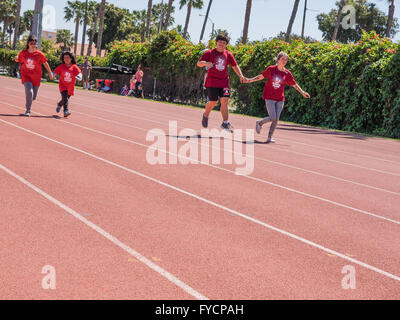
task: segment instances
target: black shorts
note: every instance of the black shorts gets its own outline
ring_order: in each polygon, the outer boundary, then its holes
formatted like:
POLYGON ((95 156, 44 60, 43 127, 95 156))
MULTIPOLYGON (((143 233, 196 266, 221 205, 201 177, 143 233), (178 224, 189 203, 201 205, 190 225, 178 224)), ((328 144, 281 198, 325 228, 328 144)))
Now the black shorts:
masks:
POLYGON ((230 89, 228 88, 220 88, 208 87, 206 88, 207 92, 207 101, 218 101, 219 98, 230 98, 230 89))

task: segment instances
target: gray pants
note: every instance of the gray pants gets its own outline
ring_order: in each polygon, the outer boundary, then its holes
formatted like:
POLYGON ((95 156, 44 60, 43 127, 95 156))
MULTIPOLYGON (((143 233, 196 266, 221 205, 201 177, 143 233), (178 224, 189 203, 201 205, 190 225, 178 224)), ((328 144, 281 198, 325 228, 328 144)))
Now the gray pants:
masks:
POLYGON ((266 105, 267 110, 270 117, 266 117, 260 121, 260 123, 261 127, 264 123, 272 122, 270 128, 268 137, 271 138, 275 130, 284 106, 284 101, 266 100, 265 99, 266 105))
POLYGON ((34 85, 30 82, 26 82, 24 83, 26 98, 26 111, 30 111, 32 103, 36 98, 38 93, 39 87, 40 86, 32 86, 34 85))

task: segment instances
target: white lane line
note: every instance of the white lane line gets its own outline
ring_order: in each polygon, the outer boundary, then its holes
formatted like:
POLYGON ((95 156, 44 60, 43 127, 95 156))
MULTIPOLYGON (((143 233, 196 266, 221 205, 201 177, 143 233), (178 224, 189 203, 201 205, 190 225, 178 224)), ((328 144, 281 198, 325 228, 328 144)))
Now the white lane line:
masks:
MULTIPOLYGON (((400 221, 396 220, 380 215, 367 211, 353 207, 331 200, 310 194, 288 187, 277 184, 263 179, 247 175, 241 176, 241 177, 249 179, 276 187, 287 191, 299 194, 303 196, 315 199, 321 201, 353 211, 387 221, 393 223, 400 225, 400 221)), ((155 149, 150 146, 131 140, 127 139, 114 135, 98 130, 87 127, 68 121, 69 122, 62 122, 77 127, 99 134, 114 138, 129 143, 138 145, 146 148, 155 149)), ((223 171, 228 172, 237 176, 235 172, 225 168, 216 166, 214 165, 184 156, 178 154, 172 153, 166 150, 162 150, 156 149, 162 152, 176 156, 179 158, 184 158, 190 160, 194 160, 199 163, 223 171)), ((35 112, 34 113, 41 115, 41 113, 35 112)), ((15 107, 19 109, 21 108, 15 107)))
POLYGON ((289 237, 319 249, 323 251, 337 256, 345 260, 356 264, 382 275, 400 282, 400 277, 373 266, 330 249, 311 241, 273 226, 234 210, 197 195, 157 179, 146 175, 113 162, 77 148, 37 133, 19 126, 13 123, 0 119, 1 122, 42 138, 83 154, 128 172, 146 179, 163 186, 171 189, 208 204, 210 205, 241 217, 245 219, 289 237))
POLYGON ((119 247, 166 279, 174 284, 195 298, 201 300, 208 300, 208 298, 201 294, 179 279, 164 269, 142 255, 138 252, 122 242, 118 239, 107 232, 100 227, 85 218, 74 210, 48 194, 22 177, 0 164, 0 168, 7 173, 15 178, 26 186, 33 190, 51 202, 67 212, 104 237, 119 247))
MULTIPOLYGON (((247 156, 248 158, 274 164, 276 165, 285 167, 324 177, 347 183, 349 183, 378 191, 400 196, 400 193, 382 188, 377 187, 342 178, 310 170, 271 160, 266 159, 259 157, 247 156)), ((146 132, 150 131, 148 129, 139 127, 117 121, 112 120, 108 119, 77 111, 73 112, 79 114, 89 117, 93 118, 127 127, 137 129, 146 132)), ((12 104, 5 102, 1 102, 17 109, 24 110, 24 109, 12 104)), ((211 148, 216 150, 223 151, 226 149, 220 148, 211 145, 211 148)), ((42 102, 39 104, 43 106, 46 105, 52 107, 54 106, 47 103, 42 102)), ((243 155, 239 153, 232 150, 233 154, 243 155)), ((199 142, 197 144, 204 146, 209 146, 199 142)), ((165 127, 168 125, 164 123, 160 123, 165 127)))
MULTIPOLYGON (((353 164, 341 161, 320 157, 305 153, 292 151, 270 146, 271 147, 277 150, 298 154, 310 157, 314 157, 321 160, 330 161, 334 161, 338 163, 356 167, 368 170, 372 170, 380 173, 393 175, 400 176, 400 174, 394 173, 387 171, 366 167, 353 164)), ((282 138, 282 141, 286 141, 299 144, 336 152, 340 152, 346 154, 354 155, 369 158, 376 160, 388 162, 399 165, 400 163, 393 161, 370 156, 366 155, 362 155, 344 151, 327 148, 315 145, 307 144, 295 141, 282 138)), ((152 119, 138 117, 121 113, 122 112, 109 111, 111 110, 95 107, 91 107, 83 103, 82 102, 81 106, 100 111, 107 112, 117 115, 122 115, 131 118, 138 119, 160 124, 164 124, 164 122, 156 121, 152 119)), ((199 122, 191 119, 179 118, 174 115, 174 119, 165 119, 168 120, 179 120, 189 122, 197 123, 199 122)), ((147 113, 153 115, 155 113, 139 109, 135 110, 135 112, 147 113)), ((77 100, 83 100, 89 97, 76 97, 77 100)), ((110 105, 103 102, 96 102, 105 106, 109 106, 110 105)), ((133 104, 129 106, 131 106, 139 108, 141 107, 138 105, 133 104)), ((164 118, 169 116, 166 114, 161 114, 164 118)), ((45 97, 41 97, 49 100, 52 98, 45 97)), ((20 91, 15 89, 10 89, 14 91, 20 91)), ((10 96, 18 97, 14 95, 10 95, 10 96)), ((117 107, 121 107, 118 104, 117 107)), ((158 119, 160 114, 158 113, 158 119)), ((94 98, 98 99, 97 97, 94 98)), ((128 107, 128 105, 125 106, 128 107)))

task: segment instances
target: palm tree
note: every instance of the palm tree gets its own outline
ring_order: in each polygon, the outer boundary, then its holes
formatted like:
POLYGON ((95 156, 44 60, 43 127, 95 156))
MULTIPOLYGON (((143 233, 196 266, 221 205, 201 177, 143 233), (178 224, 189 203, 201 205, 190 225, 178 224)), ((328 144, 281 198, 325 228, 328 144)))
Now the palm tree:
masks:
POLYGON ((5 41, 5 37, 10 25, 12 24, 15 18, 14 15, 17 5, 14 0, 2 0, 0 3, 0 19, 3 23, 2 38, 2 42, 4 45, 5 41))
POLYGON ((292 12, 289 22, 289 23, 286 34, 285 39, 286 42, 288 42, 290 41, 290 37, 292 30, 293 25, 297 12, 300 1, 301 0, 295 0, 294 6, 292 12))
POLYGON ((19 37, 20 31, 20 22, 21 4, 21 0, 17 0, 16 14, 15 21, 14 39, 12 48, 15 50, 17 42, 19 37))
POLYGON ((252 4, 252 0, 247 0, 246 9, 244 26, 243 31, 242 43, 244 44, 247 42, 248 38, 248 33, 250 16, 252 4))
POLYGON ((150 29, 151 17, 152 4, 152 0, 148 0, 147 18, 146 23, 146 38, 149 38, 150 29))
POLYGON ((209 2, 206 13, 202 29, 200 37, 200 40, 198 41, 201 41, 203 37, 205 29, 206 24, 208 19, 209 13, 212 3, 213 0, 209 0, 209 2))
POLYGON ((169 24, 170 17, 172 9, 172 5, 174 1, 175 0, 169 0, 166 14, 166 17, 162 27, 162 30, 166 30, 169 24))
POLYGON ((66 50, 71 47, 74 41, 74 38, 71 33, 70 30, 66 29, 59 29, 58 31, 57 29, 56 42, 58 44, 63 44, 62 49, 62 50, 66 50))
POLYGON ((387 0, 389 4, 389 11, 387 24, 386 33, 386 37, 389 38, 390 36, 391 31, 393 22, 395 8, 394 4, 394 0, 387 0))
POLYGON ((86 0, 85 5, 84 18, 83 25, 82 42, 81 51, 80 55, 83 56, 84 54, 85 43, 86 31, 87 26, 88 22, 88 0, 86 0))
POLYGON ((79 27, 82 21, 84 8, 83 7, 83 3, 77 0, 74 1, 68 1, 67 4, 68 4, 64 9, 64 18, 67 22, 68 21, 74 20, 75 24, 75 30, 74 49, 74 55, 76 56, 77 51, 78 39, 79 27))
POLYGON ((88 14, 90 26, 89 35, 89 39, 87 55, 90 56, 91 54, 94 37, 94 36, 97 31, 97 27, 99 15, 99 9, 100 7, 98 3, 94 1, 90 1, 89 4, 88 14))
POLYGON ((203 5, 203 0, 180 0, 180 9, 182 9, 186 4, 187 6, 187 12, 184 29, 183 33, 183 37, 186 38, 189 22, 192 8, 202 9, 204 4, 203 5))
POLYGON ((101 55, 102 37, 103 36, 104 22, 105 11, 106 1, 104 0, 102 0, 99 11, 99 19, 100 17, 99 30, 97 40, 97 50, 96 55, 99 56, 101 55))
POLYGON ((334 31, 332 37, 332 41, 336 41, 339 28, 341 20, 341 19, 343 8, 345 5, 345 0, 341 0, 339 4, 339 9, 337 18, 334 31))

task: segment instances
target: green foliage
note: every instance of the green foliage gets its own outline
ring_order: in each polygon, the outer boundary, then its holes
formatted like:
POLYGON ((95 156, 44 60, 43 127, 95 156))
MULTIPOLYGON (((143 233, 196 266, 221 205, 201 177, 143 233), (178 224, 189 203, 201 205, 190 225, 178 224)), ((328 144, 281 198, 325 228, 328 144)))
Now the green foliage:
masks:
MULTIPOLYGON (((354 44, 342 44, 335 42, 323 42, 305 43, 301 40, 294 40, 290 44, 278 39, 243 45, 229 46, 245 76, 253 77, 259 74, 269 66, 275 64, 274 58, 281 51, 286 51, 290 57, 287 67, 293 74, 298 84, 311 95, 312 99, 305 99, 293 88, 286 88, 286 105, 281 119, 304 124, 328 127, 335 129, 380 135, 400 139, 400 44, 395 44, 385 38, 381 38, 374 32, 362 34, 362 39, 354 44)), ((203 44, 194 44, 184 39, 175 31, 167 31, 153 38, 152 42, 137 43, 126 41, 114 42, 105 58, 90 58, 93 66, 107 66, 112 62, 136 69, 140 63, 147 75, 154 76, 157 80, 157 95, 159 99, 189 103, 197 103, 204 100, 203 83, 205 70, 195 65, 206 48, 203 44)), ((232 101, 240 113, 262 117, 266 115, 262 93, 266 80, 250 84, 241 84, 236 74, 230 69, 230 81, 232 89, 232 101)), ((0 65, 11 65, 17 52, 3 49, 0 53, 0 65)), ((52 69, 59 64, 59 58, 47 55, 52 69)), ((209 47, 214 47, 216 42, 210 41, 209 47)), ((82 58, 78 56, 78 63, 83 62, 82 58)))

